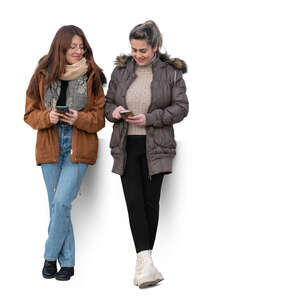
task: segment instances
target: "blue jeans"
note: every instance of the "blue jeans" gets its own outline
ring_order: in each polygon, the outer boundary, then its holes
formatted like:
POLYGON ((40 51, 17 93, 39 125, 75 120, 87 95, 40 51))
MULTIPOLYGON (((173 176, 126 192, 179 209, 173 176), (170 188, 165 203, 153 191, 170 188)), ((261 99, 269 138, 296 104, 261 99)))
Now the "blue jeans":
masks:
POLYGON ((67 124, 57 124, 59 141, 60 148, 59 159, 58 163, 50 163, 42 164, 42 171, 48 194, 50 213, 50 221, 48 229, 48 238, 46 242, 44 258, 50 261, 56 261, 57 259, 62 267, 72 267, 75 263, 75 244, 72 224, 71 219, 71 204, 77 195, 79 187, 79 172, 78 168, 80 167, 80 182, 81 182, 86 172, 88 165, 84 163, 79 164, 70 162, 70 155, 72 144, 72 137, 73 127, 67 124), (56 191, 53 190, 56 184, 56 191))

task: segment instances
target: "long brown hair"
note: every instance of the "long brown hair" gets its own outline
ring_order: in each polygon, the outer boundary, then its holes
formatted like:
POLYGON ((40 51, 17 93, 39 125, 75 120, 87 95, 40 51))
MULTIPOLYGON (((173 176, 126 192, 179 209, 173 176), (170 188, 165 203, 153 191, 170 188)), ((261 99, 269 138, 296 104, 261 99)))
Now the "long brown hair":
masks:
POLYGON ((30 83, 28 93, 34 96, 39 97, 38 77, 41 70, 47 70, 46 82, 45 80, 46 87, 49 87, 53 81, 59 78, 65 71, 66 60, 65 57, 67 51, 70 47, 72 39, 74 35, 78 35, 82 39, 85 51, 84 56, 88 62, 88 66, 87 76, 92 72, 90 71, 95 71, 92 87, 92 91, 94 95, 98 95, 100 86, 106 84, 106 79, 100 67, 95 63, 92 50, 83 32, 79 27, 72 25, 68 25, 60 28, 57 32, 53 40, 49 50, 48 54, 41 58, 30 83))

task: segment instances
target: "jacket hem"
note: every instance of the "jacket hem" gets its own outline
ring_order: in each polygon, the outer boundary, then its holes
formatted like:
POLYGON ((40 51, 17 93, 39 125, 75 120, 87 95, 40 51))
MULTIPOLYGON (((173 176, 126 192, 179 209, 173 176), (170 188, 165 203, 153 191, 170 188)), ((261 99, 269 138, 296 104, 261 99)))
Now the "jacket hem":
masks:
MULTIPOLYGON (((84 159, 78 158, 80 159, 76 159, 78 160, 76 161, 71 160, 72 163, 85 163, 90 165, 94 165, 96 162, 96 160, 92 160, 84 159)), ((57 160, 53 159, 49 159, 51 160, 40 160, 36 161, 37 166, 40 166, 41 164, 52 163, 57 163, 57 160)))
POLYGON ((164 157, 162 158, 156 159, 150 162, 151 166, 151 170, 149 170, 149 175, 152 176, 156 174, 162 173, 167 174, 171 174, 172 172, 172 165, 173 157, 164 157))

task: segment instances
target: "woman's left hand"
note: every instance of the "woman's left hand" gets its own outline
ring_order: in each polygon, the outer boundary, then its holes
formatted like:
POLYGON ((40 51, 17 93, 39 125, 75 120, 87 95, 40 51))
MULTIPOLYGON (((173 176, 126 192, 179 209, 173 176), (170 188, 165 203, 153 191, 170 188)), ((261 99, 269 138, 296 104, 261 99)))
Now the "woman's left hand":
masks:
POLYGON ((134 124, 140 126, 145 126, 146 124, 146 118, 144 114, 137 114, 139 115, 129 116, 126 120, 126 121, 132 124, 134 124))
POLYGON ((69 124, 69 125, 73 125, 77 119, 78 117, 78 111, 71 109, 69 109, 69 113, 65 113, 63 117, 60 117, 60 120, 65 122, 69 124))

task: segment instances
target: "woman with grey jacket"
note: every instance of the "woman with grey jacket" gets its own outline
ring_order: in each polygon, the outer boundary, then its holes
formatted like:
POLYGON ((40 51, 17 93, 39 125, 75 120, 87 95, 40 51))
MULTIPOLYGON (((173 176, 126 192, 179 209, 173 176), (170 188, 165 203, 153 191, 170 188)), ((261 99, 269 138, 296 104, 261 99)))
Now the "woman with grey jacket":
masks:
POLYGON ((162 274, 154 267, 152 259, 152 251, 157 229, 159 214, 159 202, 162 182, 164 175, 172 172, 172 161, 176 152, 176 143, 174 137, 173 124, 181 121, 188 113, 188 103, 185 84, 182 76, 187 70, 186 64, 180 59, 172 59, 166 54, 161 54, 162 37, 157 25, 151 20, 134 27, 130 33, 129 38, 132 50, 130 56, 119 56, 115 62, 116 66, 112 74, 106 98, 105 111, 106 118, 114 124, 110 143, 111 153, 114 159, 113 172, 120 175, 128 211, 130 225, 137 254, 137 260, 135 272, 134 283, 141 288, 159 283, 163 279, 162 274))

